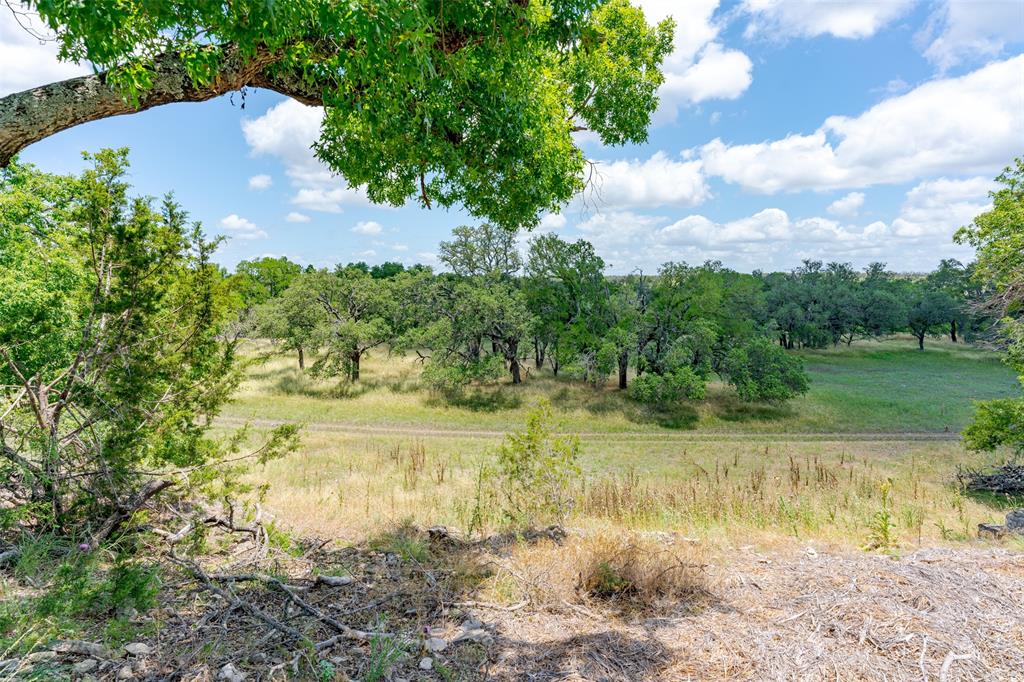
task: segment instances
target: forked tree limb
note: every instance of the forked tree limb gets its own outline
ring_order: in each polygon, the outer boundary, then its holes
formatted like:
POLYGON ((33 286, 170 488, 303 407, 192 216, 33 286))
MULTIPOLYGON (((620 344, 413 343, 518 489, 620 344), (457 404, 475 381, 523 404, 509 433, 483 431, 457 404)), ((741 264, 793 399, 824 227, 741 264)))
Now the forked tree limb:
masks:
POLYGON ((97 531, 92 536, 92 543, 94 547, 99 545, 125 522, 136 512, 144 506, 148 500, 175 483, 169 480, 152 480, 145 485, 108 517, 97 531))
POLYGON ((182 59, 175 54, 165 54, 158 57, 151 72, 152 86, 141 93, 137 102, 130 102, 108 83, 108 72, 72 78, 16 93, 0 98, 0 167, 6 167, 15 155, 30 144, 67 129, 86 123, 112 117, 140 112, 161 105, 183 102, 202 102, 245 87, 254 87, 272 90, 308 105, 322 105, 323 90, 297 75, 275 67, 281 55, 275 52, 261 51, 244 57, 231 45, 222 47, 223 54, 217 76, 209 85, 196 86, 188 74, 182 59))

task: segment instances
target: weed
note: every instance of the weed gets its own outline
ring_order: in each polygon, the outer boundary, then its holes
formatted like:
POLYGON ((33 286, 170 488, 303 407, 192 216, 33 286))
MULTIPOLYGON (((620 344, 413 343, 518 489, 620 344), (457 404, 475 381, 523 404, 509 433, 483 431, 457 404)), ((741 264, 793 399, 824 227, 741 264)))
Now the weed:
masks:
POLYGON ((876 550, 889 550, 896 546, 891 498, 892 480, 888 478, 880 487, 881 498, 880 507, 873 515, 869 524, 869 537, 864 549, 869 551, 876 550))

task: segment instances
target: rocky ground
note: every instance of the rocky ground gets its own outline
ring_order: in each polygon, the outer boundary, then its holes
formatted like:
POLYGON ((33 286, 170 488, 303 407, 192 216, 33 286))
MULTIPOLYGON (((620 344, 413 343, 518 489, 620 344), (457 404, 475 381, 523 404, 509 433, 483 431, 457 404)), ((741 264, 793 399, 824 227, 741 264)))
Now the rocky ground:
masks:
MULTIPOLYGON (((377 547, 331 549, 328 543, 313 543, 294 555, 264 557, 256 571, 250 557, 237 547, 194 564, 183 560, 165 583, 161 608, 137 617, 151 635, 114 650, 88 642, 66 641, 0 665, 7 678, 61 679, 218 680, 310 679, 329 680, 777 680, 1024 680, 1024 553, 993 544, 961 549, 927 549, 896 557, 865 553, 824 553, 805 547, 766 553, 742 547, 702 565, 702 586, 687 599, 669 604, 598 598, 558 582, 553 575, 572 576, 576 540, 551 531, 513 542, 508 537, 468 544, 443 533, 405 529, 377 547)), ((686 540, 663 536, 668 545, 686 540)))

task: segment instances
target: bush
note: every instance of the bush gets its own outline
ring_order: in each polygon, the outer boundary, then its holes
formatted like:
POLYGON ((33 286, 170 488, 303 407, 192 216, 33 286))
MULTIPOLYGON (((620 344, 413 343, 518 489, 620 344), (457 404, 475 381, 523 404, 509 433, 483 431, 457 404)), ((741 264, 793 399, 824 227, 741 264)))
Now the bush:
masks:
POLYGON ((529 525, 563 522, 574 506, 572 487, 581 472, 578 462, 580 448, 577 436, 558 436, 553 433, 553 417, 550 403, 542 401, 527 415, 526 430, 508 434, 497 452, 497 480, 499 495, 504 498, 504 511, 508 519, 520 524, 529 525))
POLYGON ((674 603, 706 594, 706 575, 696 550, 685 550, 661 545, 655 541, 637 537, 603 537, 590 538, 584 545, 580 554, 578 590, 594 598, 623 600, 638 605, 653 607, 663 602, 674 603))
POLYGON ((636 377, 631 384, 629 390, 630 397, 638 402, 654 405, 663 405, 673 403, 685 399, 699 400, 705 396, 705 381, 689 367, 681 367, 663 375, 648 373, 636 377))
POLYGON ((781 402, 805 393, 810 385, 801 360, 789 354, 780 346, 765 337, 757 337, 729 352, 723 364, 722 373, 735 388, 742 401, 749 402, 781 402))

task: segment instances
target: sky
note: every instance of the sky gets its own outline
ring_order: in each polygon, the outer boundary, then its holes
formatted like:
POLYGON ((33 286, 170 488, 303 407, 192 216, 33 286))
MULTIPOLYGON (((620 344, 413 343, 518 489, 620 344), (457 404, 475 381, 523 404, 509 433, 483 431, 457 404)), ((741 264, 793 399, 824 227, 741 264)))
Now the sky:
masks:
MULTIPOLYGON (((877 260, 900 272, 932 270, 942 258, 972 259, 970 248, 953 243, 953 232, 989 206, 994 176, 1024 151, 1024 0, 634 0, 652 21, 672 15, 677 23, 675 49, 665 64, 666 79, 646 144, 611 148, 584 132, 577 141, 599 172, 586 191, 534 230, 592 242, 612 273, 653 272, 664 262, 717 260, 736 270, 790 270, 806 259, 851 263, 860 269, 877 260)), ((437 265, 438 246, 456 226, 475 222, 461 210, 377 207, 316 160, 309 147, 318 134, 321 111, 266 91, 250 90, 203 103, 171 105, 73 128, 28 147, 20 157, 50 172, 75 172, 84 167, 80 152, 127 145, 131 150, 131 180, 137 193, 159 196, 170 190, 207 232, 228 237, 216 259, 230 269, 240 260, 272 254, 319 267, 354 261, 437 265)), ((58 63, 53 45, 29 36, 0 4, 0 96, 89 71, 89 66, 58 63)))

